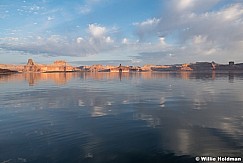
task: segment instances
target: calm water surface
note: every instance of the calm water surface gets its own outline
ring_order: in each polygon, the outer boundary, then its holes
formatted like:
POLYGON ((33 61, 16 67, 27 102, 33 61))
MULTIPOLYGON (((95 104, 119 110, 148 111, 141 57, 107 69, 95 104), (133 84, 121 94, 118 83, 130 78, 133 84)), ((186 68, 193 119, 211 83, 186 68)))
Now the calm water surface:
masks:
POLYGON ((195 156, 222 156, 243 157, 243 73, 154 73, 69 73, 33 74, 26 74, 4 75, 0 76, 0 162, 8 163, 17 162, 38 162, 42 163, 61 162, 105 162, 119 162, 124 163, 129 162, 134 163, 139 162, 195 162, 195 156))

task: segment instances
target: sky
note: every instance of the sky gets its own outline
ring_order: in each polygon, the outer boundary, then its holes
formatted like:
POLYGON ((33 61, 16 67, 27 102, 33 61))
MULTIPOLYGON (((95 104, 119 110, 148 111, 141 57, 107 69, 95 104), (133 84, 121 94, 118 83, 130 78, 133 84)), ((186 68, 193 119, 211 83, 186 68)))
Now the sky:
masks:
POLYGON ((243 62, 243 0, 17 0, 13 1, 5 0, 0 0, 0 63, 22 64, 27 62, 28 58, 32 58, 36 63, 50 63, 56 60, 65 60, 69 63, 77 65, 83 65, 102 64, 107 65, 112 64, 137 65, 154 64, 159 65, 185 63, 191 63, 199 61, 222 63, 227 63, 230 61, 243 62))

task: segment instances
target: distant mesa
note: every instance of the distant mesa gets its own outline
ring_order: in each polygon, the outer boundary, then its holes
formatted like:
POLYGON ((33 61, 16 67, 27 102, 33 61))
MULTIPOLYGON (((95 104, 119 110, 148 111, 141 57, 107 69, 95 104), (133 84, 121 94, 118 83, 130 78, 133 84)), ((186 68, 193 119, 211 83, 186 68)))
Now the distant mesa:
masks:
POLYGON ((199 72, 204 71, 243 71, 243 63, 236 64, 232 61, 230 61, 229 64, 218 64, 214 62, 199 62, 187 64, 188 63, 184 64, 166 65, 145 65, 141 67, 139 66, 122 66, 121 64, 118 66, 103 66, 99 64, 97 65, 87 66, 83 66, 79 68, 84 71, 97 72, 137 72, 156 71, 195 71, 199 72))
POLYGON ((104 66, 100 64, 95 64, 97 65, 87 66, 83 66, 79 67, 82 71, 95 72, 124 72, 139 71, 141 70, 141 67, 137 66, 123 66, 120 64, 119 66, 109 65, 104 66))

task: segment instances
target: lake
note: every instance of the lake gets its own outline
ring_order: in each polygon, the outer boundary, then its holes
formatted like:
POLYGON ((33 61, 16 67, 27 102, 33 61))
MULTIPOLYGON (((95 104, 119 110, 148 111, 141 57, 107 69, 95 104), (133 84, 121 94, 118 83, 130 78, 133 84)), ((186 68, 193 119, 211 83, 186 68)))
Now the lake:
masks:
POLYGON ((92 163, 101 162, 107 163, 166 162, 196 162, 196 156, 223 157, 243 157, 243 73, 218 73, 164 72, 118 73, 99 73, 82 72, 78 73, 45 73, 0 75, 0 162, 4 163, 21 162, 35 162, 44 163, 61 162, 65 163, 72 162, 92 163))

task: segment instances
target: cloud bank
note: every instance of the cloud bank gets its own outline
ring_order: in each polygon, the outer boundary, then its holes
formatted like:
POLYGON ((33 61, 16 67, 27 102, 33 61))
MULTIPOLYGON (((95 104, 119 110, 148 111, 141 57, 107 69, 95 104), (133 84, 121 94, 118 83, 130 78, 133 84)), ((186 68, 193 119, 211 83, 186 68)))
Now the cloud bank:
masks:
MULTIPOLYGON (((54 12, 42 13, 45 23, 39 26, 46 31, 37 30, 25 36, 15 34, 17 30, 8 34, 1 35, 0 40, 0 45, 1 51, 11 51, 32 54, 43 54, 51 56, 77 56, 83 57, 91 55, 98 56, 105 53, 110 55, 114 59, 116 55, 124 55, 124 60, 131 60, 135 63, 145 64, 148 63, 158 64, 175 63, 182 63, 200 61, 206 61, 227 62, 231 60, 242 62, 243 58, 242 54, 243 48, 243 5, 242 1, 234 0, 230 1, 216 0, 178 0, 164 1, 161 9, 157 15, 152 15, 142 21, 133 21, 129 26, 134 33, 127 35, 125 30, 125 26, 120 26, 116 28, 98 23, 86 24, 84 29, 84 27, 63 33, 57 31, 63 25, 69 23, 81 15, 87 15, 94 11, 94 5, 101 4, 102 0, 94 0, 90 1, 85 1, 74 16, 69 13, 64 13, 65 10, 61 8, 50 10, 54 12), (67 21, 63 21, 55 14, 60 11, 67 21)), ((44 7, 37 5, 31 5, 32 7, 25 11, 31 11, 31 14, 36 14, 41 11, 47 11, 44 7)), ((11 14, 6 11, 1 19, 5 19, 11 14)), ((130 18, 124 11, 124 17, 130 18)), ((34 22, 33 25, 39 25, 34 22)), ((31 26, 25 25, 26 28, 31 26)), ((70 29, 74 29, 66 25, 70 29)), ((106 0, 107 4, 110 1, 106 0)))
MULTIPOLYGON (((156 54, 157 58, 163 58, 167 56, 166 54, 173 54, 171 60, 179 62, 181 61, 185 62, 188 61, 205 60, 207 61, 211 59, 224 62, 230 59, 237 60, 242 59, 243 41, 243 7, 242 3, 233 3, 222 7, 216 11, 212 9, 217 5, 219 1, 208 1, 186 0, 182 0, 180 1, 172 1, 167 3, 166 13, 160 14, 163 16, 156 18, 152 18, 135 24, 138 37, 143 39, 143 40, 154 35, 158 37, 162 36, 165 42, 168 42, 172 48, 164 51, 157 50, 156 54)), ((140 59, 148 55, 154 56, 156 50, 151 52, 141 53, 139 57, 140 59)), ((168 58, 164 59, 168 61, 168 58)))

